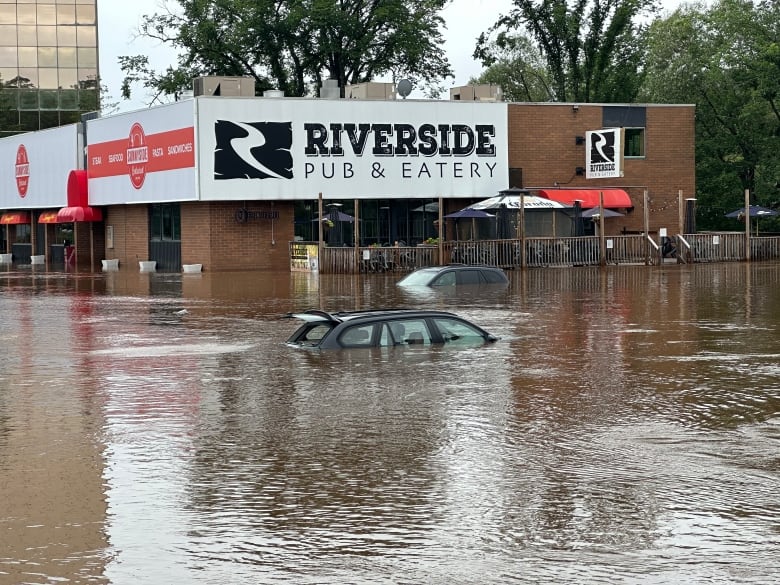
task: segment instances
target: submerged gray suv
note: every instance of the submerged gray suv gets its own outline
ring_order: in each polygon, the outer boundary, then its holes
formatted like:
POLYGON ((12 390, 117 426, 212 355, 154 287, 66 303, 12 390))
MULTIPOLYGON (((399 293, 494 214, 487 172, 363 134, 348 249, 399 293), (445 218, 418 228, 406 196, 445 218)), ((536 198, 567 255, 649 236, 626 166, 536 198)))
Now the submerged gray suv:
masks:
POLYGON ((299 319, 303 322, 286 341, 289 346, 313 349, 334 349, 409 346, 429 346, 435 344, 452 344, 460 346, 472 346, 495 342, 498 338, 476 325, 450 312, 433 310, 395 309, 330 313, 313 309, 300 313, 289 313, 288 317, 299 319))

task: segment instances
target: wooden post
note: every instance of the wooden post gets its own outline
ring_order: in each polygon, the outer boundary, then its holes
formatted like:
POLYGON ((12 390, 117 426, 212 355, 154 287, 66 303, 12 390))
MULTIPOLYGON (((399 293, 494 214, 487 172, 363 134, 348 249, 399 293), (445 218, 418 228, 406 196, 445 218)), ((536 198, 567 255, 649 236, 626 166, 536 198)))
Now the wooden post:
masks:
POLYGON ((678 233, 683 234, 685 229, 684 222, 684 216, 685 210, 684 206, 683 191, 678 189, 678 233))
POLYGON ((438 245, 438 264, 443 266, 443 238, 444 234, 443 213, 443 197, 439 195, 438 202, 438 229, 437 233, 438 235, 437 239, 438 245))
POLYGON ((319 271, 322 272, 323 266, 324 235, 323 220, 323 201, 322 192, 320 192, 318 196, 318 261, 319 271))
POLYGON ((605 224, 604 221, 604 208, 603 191, 599 191, 599 239, 600 261, 601 266, 606 266, 606 243, 604 229, 605 224))
POLYGON ((359 200, 355 198, 354 203, 354 209, 353 232, 355 241, 354 245, 355 251, 355 263, 354 265, 358 272, 360 272, 360 264, 361 260, 360 255, 360 241, 359 218, 359 200))
MULTIPOLYGON (((649 190, 645 189, 643 195, 643 213, 644 235, 649 239, 649 200, 648 191, 649 190)), ((645 241, 645 247, 647 251, 645 261, 645 265, 649 264, 650 260, 650 250, 648 246, 647 241, 645 241)))
POLYGON ((744 196, 744 205, 745 213, 744 211, 745 219, 745 259, 749 262, 751 258, 750 251, 750 193, 749 189, 745 189, 744 196))
POLYGON ((519 219, 520 242, 521 246, 520 261, 521 270, 522 269, 526 268, 525 235, 525 225, 524 202, 524 191, 520 191, 520 210, 519 219))

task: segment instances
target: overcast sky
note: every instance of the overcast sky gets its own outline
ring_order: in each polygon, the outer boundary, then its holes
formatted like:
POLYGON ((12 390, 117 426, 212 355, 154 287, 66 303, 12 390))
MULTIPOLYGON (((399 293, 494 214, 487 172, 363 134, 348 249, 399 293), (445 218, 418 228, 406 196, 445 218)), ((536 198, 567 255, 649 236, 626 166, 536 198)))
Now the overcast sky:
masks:
MULTIPOLYGON (((119 102, 119 111, 126 111, 145 107, 149 97, 140 85, 133 87, 133 99, 129 101, 120 99, 122 75, 117 62, 117 56, 147 54, 154 69, 161 70, 176 60, 172 50, 147 39, 135 38, 135 32, 140 24, 142 15, 162 12, 160 0, 134 0, 128 1, 98 0, 100 72, 103 83, 107 88, 112 102, 119 102)), ((476 38, 496 21, 499 15, 508 12, 512 4, 511 0, 453 0, 443 14, 447 23, 445 50, 454 70, 455 76, 452 86, 464 85, 483 70, 480 64, 472 59, 476 38)), ((667 0, 663 3, 668 6, 678 3, 667 0)))

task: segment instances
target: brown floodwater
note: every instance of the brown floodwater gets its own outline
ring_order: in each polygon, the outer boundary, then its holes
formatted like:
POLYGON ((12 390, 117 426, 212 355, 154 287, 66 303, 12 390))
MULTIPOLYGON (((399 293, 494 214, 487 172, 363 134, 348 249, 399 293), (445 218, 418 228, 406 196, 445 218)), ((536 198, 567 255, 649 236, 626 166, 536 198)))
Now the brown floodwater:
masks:
POLYGON ((149 274, 130 270, 101 274, 47 272, 33 269, 0 272, 0 583, 196 584, 497 583, 773 583, 780 572, 780 263, 684 266, 547 269, 511 272, 509 287, 456 293, 404 291, 395 286, 398 274, 347 276, 255 273, 149 274), (283 314, 317 306, 328 310, 403 306, 446 308, 462 314, 502 338, 497 344, 471 349, 391 348, 316 353, 288 347, 283 342, 297 325, 283 314))

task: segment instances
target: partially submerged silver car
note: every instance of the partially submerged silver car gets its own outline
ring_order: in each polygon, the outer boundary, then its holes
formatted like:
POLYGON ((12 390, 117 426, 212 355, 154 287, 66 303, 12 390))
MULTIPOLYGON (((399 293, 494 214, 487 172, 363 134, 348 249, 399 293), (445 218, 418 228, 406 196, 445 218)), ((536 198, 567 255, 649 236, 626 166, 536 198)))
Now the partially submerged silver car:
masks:
POLYGON ((495 266, 479 265, 449 264, 449 265, 425 267, 410 273, 398 281, 397 285, 407 287, 457 287, 469 285, 478 285, 482 286, 491 285, 506 286, 509 279, 503 270, 495 266))
POLYGON ((313 309, 300 313, 291 313, 287 316, 304 321, 289 338, 286 343, 292 346, 313 349, 337 349, 405 346, 422 346, 438 344, 451 344, 471 346, 495 342, 498 338, 476 325, 450 312, 433 310, 396 309, 342 312, 333 313, 313 309))

